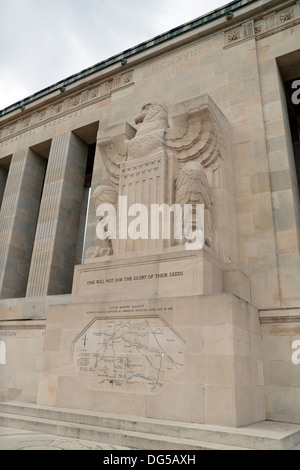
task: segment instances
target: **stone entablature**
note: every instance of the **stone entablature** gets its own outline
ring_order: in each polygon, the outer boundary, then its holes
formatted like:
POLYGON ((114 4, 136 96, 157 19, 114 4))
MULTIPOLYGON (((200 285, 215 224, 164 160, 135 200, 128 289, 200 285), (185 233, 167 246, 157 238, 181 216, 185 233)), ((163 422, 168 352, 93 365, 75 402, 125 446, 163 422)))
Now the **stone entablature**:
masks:
MULTIPOLYGON (((4 124, 2 129, 0 120, 0 148, 12 139, 20 135, 28 132, 43 125, 56 125, 69 117, 75 117, 73 113, 77 113, 89 106, 111 97, 112 93, 121 90, 126 87, 134 85, 134 67, 123 73, 118 73, 105 80, 98 79, 101 81, 96 86, 91 84, 86 86, 82 85, 79 92, 77 85, 74 93, 71 87, 67 88, 63 85, 55 91, 68 96, 61 99, 57 96, 52 97, 50 105, 45 106, 40 99, 40 106, 30 103, 30 107, 35 106, 32 113, 21 101, 19 108, 21 118, 14 115, 9 123, 4 124)), ((234 26, 232 29, 227 30, 223 33, 225 38, 225 48, 230 47, 247 40, 255 38, 258 40, 281 31, 285 29, 292 28, 300 23, 300 4, 299 0, 295 2, 289 2, 290 6, 282 9, 278 9, 272 12, 271 9, 267 14, 234 26)), ((153 69, 153 73, 168 65, 181 60, 185 53, 183 49, 182 55, 172 58, 170 62, 154 64, 153 69)), ((191 58, 200 53, 197 49, 186 52, 191 58)), ((128 67, 127 59, 123 59, 122 67, 128 67)), ((9 114, 3 114, 4 122, 9 118, 9 114)), ((150 40, 148 46, 152 48, 150 40)), ((234 20, 236 15, 232 15, 234 20)), ((188 30, 187 26, 184 27, 188 30)))
MULTIPOLYGON (((86 107, 94 104, 111 97, 112 93, 123 89, 134 84, 134 71, 130 70, 122 74, 119 74, 107 80, 101 82, 96 86, 87 87, 80 91, 70 95, 66 98, 62 100, 58 100, 53 104, 41 108, 37 111, 31 114, 26 115, 21 119, 19 119, 1 129, 0 130, 0 145, 24 133, 28 132, 41 126, 45 128, 49 125, 54 126, 58 125, 70 116, 71 118, 86 107)), ((62 95, 66 92, 62 89, 62 95)))
POLYGON ((276 33, 289 28, 292 28, 296 25, 300 24, 300 2, 298 1, 293 3, 287 8, 276 10, 252 21, 243 23, 225 32, 225 47, 229 47, 250 39, 254 39, 259 40, 276 33))

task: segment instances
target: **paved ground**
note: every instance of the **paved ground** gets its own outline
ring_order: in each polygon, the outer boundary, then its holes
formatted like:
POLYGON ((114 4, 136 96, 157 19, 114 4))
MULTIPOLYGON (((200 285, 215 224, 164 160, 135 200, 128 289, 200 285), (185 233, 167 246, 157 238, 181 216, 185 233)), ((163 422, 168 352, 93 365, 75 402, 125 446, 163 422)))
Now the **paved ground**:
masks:
POLYGON ((94 442, 56 436, 16 429, 3 427, 0 427, 0 450, 109 450, 131 450, 127 448, 94 442))

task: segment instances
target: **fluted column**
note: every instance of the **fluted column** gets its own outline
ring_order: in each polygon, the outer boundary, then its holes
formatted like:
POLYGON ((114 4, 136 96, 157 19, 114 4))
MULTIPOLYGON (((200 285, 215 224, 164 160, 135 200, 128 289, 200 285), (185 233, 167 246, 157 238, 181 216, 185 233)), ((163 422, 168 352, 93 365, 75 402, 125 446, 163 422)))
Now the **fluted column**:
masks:
POLYGON ((0 298, 8 298, 23 297, 25 296, 37 220, 46 165, 46 160, 39 156, 29 149, 22 149, 13 155, 5 187, 1 209, 0 218, 0 298))
POLYGON ((73 272, 76 256, 76 247, 82 200, 88 149, 86 144, 81 141, 78 137, 71 133, 67 133, 54 138, 52 142, 37 228, 27 290, 27 297, 35 297, 47 295, 56 295, 70 293, 72 284, 73 272))

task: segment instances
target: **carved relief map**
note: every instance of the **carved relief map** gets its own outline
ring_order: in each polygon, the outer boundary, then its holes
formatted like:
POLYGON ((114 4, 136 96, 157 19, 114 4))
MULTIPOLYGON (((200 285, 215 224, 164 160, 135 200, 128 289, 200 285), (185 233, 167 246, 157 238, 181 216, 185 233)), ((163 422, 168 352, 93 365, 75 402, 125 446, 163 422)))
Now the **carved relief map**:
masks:
POLYGON ((116 318, 96 319, 73 341, 73 364, 90 389, 98 390, 131 391, 143 393, 152 393, 158 391, 165 385, 170 382, 183 370, 185 342, 178 334, 161 319, 155 318, 116 318))

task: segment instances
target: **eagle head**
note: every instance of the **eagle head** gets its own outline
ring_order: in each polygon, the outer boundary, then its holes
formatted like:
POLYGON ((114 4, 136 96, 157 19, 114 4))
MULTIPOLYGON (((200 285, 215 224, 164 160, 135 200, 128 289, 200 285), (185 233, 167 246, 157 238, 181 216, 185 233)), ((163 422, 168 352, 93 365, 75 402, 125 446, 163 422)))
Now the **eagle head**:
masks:
POLYGON ((135 123, 138 124, 144 123, 144 124, 152 122, 163 121, 168 121, 168 111, 166 106, 165 105, 148 103, 148 104, 144 105, 142 109, 142 113, 136 118, 135 123))

